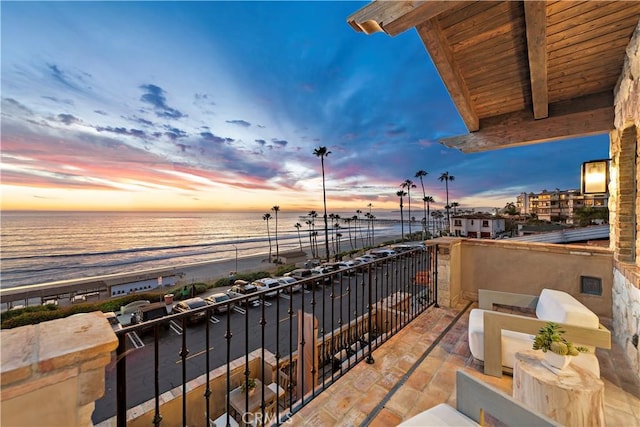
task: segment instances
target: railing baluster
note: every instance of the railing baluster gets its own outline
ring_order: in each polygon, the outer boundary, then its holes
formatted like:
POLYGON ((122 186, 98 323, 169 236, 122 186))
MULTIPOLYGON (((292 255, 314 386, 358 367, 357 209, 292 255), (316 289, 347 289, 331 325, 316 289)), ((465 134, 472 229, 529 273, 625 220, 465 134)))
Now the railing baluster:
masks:
POLYGON ((189 352, 186 345, 187 325, 187 316, 182 316, 182 345, 180 353, 182 364, 182 426, 185 427, 187 426, 187 405, 186 382, 187 384, 186 375, 186 364, 187 356, 189 352))
POLYGON ((126 369, 126 334, 122 333, 118 335, 118 345, 116 353, 117 360, 116 364, 117 400, 116 404, 117 408, 117 427, 126 427, 127 410, 126 369))
MULTIPOLYGON (((316 353, 317 349, 316 342, 315 330, 314 325, 316 317, 316 300, 315 296, 316 286, 316 280, 312 278, 312 297, 311 301, 312 311, 312 317, 311 319, 312 323, 311 330, 313 331, 312 344, 311 348, 312 352, 312 360, 315 361, 316 359, 316 353)), ((318 364, 314 363, 311 370, 311 399, 315 398, 316 378, 316 368, 318 364)))
MULTIPOLYGON (((372 303, 372 283, 373 283, 371 275, 371 266, 369 263, 368 274, 368 285, 369 283, 368 290, 368 331, 367 333, 371 339, 372 327, 372 314, 373 310, 372 303)), ((368 356, 366 360, 366 364, 372 364, 375 362, 372 356, 372 350, 371 341, 369 338, 369 347, 368 356)), ((364 337, 363 333, 360 337, 364 337)), ((358 348, 358 346, 355 347, 358 348)))
MULTIPOLYGON (((206 381, 206 386, 204 395, 205 399, 205 414, 208 426, 209 419, 211 421, 210 412, 210 398, 211 394, 210 381, 210 355, 209 351, 210 347, 210 320, 212 315, 209 307, 206 311, 205 342, 205 367, 206 371, 205 375, 206 381)), ((228 303, 226 307, 227 314, 230 310, 230 306, 228 303)))
POLYGON ((155 412, 153 420, 153 424, 157 427, 161 424, 162 418, 160 414, 160 407, 159 398, 160 394, 159 387, 159 341, 158 337, 159 333, 159 325, 160 324, 156 323, 153 328, 154 334, 154 372, 155 408, 155 412))
MULTIPOLYGON (((232 310, 227 310, 227 326, 226 331, 224 336, 226 343, 226 400, 225 404, 226 408, 226 426, 229 427, 230 425, 231 410, 229 397, 231 392, 231 376, 230 372, 231 352, 231 340, 233 335, 231 330, 230 311, 232 310)), ((245 308, 248 308, 248 298, 244 299, 245 304, 245 308)))

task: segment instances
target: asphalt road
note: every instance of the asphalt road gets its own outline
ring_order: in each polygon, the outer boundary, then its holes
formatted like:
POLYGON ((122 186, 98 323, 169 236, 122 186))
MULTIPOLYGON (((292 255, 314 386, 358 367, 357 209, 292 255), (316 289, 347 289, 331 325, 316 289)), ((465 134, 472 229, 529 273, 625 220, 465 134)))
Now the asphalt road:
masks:
MULTIPOLYGON (((159 355, 158 376, 160 394, 206 373, 206 344, 207 322, 209 328, 209 370, 227 364, 227 350, 230 354, 229 360, 233 360, 262 347, 275 354, 279 353, 284 357, 297 350, 297 310, 314 314, 318 320, 320 336, 356 318, 366 312, 368 305, 368 290, 369 275, 359 273, 354 275, 335 275, 324 285, 317 285, 315 291, 305 290, 291 294, 283 293, 277 296, 263 298, 264 304, 251 305, 245 310, 241 309, 233 310, 228 313, 214 314, 205 322, 186 325, 186 329, 182 331, 180 323, 173 322, 169 328, 160 328, 158 350, 159 355), (180 355, 184 338, 188 352, 184 361, 180 355), (186 375, 183 379, 183 362, 186 375), (261 328, 262 318, 265 324, 261 328), (225 338, 230 332, 230 339, 225 338)), ((141 336, 144 346, 136 349, 128 339, 126 375, 127 379, 127 409, 154 397, 154 338, 152 330, 141 336)), ((399 266, 402 262, 388 262, 377 268, 372 268, 372 301, 379 301, 388 295, 400 290, 398 283, 403 283, 399 266)), ((97 401, 93 417, 94 424, 116 415, 116 369, 113 361, 106 369, 105 396, 97 401)))

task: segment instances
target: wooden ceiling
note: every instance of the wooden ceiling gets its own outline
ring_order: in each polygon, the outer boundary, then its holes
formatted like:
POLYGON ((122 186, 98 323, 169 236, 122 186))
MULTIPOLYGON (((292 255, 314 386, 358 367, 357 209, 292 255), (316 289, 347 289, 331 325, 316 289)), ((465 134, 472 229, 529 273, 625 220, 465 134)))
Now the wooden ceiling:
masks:
POLYGON ((374 1, 350 16, 346 21, 356 30, 369 34, 381 31, 393 36, 415 27, 435 65, 470 134, 443 139, 439 142, 449 147, 471 152, 605 133, 614 128, 613 92, 622 69, 626 47, 640 19, 640 1, 429 1, 374 1))

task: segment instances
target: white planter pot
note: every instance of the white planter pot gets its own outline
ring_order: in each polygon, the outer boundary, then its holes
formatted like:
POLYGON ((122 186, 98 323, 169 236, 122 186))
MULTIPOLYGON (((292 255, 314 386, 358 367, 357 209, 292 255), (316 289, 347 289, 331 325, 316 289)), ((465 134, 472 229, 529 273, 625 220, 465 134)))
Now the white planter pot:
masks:
POLYGON ((560 355, 555 353, 551 351, 548 351, 544 353, 545 360, 549 365, 553 367, 561 370, 566 368, 571 362, 573 356, 567 355, 560 355))

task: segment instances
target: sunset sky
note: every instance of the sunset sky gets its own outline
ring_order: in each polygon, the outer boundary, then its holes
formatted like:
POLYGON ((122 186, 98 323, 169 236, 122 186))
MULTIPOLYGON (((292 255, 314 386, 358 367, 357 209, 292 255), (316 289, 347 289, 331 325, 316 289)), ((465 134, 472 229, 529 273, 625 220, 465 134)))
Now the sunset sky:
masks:
POLYGON ((438 139, 467 132, 415 30, 394 37, 356 33, 345 20, 366 2, 1 2, 1 174, 2 209, 189 210, 264 210, 276 204, 289 211, 321 208, 322 196, 320 161, 313 154, 314 147, 325 146, 332 152, 326 160, 327 199, 331 209, 397 208, 399 183, 410 177, 419 187, 411 192, 415 203, 420 203, 421 191, 415 173, 422 168, 430 173, 425 179, 426 193, 435 199, 437 208, 445 204, 444 184, 436 179, 446 170, 456 178, 450 185, 450 199, 465 207, 502 207, 524 191, 578 188, 581 162, 608 157, 608 135, 467 155, 440 145, 438 139))

